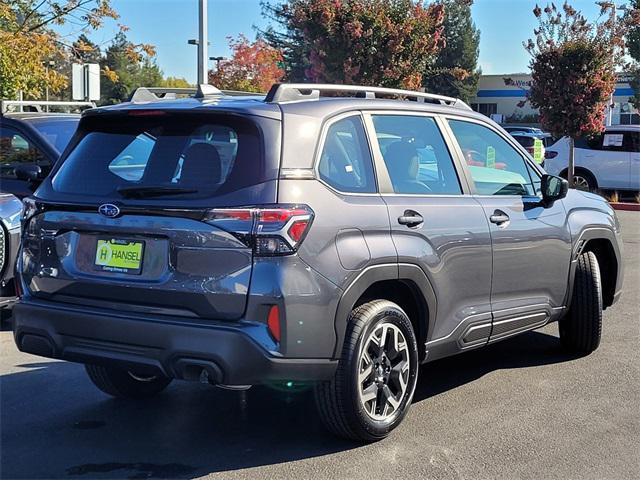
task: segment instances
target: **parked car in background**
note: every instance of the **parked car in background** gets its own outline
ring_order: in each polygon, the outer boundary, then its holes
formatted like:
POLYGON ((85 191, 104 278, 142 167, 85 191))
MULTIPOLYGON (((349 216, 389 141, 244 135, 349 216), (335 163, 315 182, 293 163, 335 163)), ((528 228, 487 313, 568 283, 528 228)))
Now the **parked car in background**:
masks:
MULTIPOLYGON (((79 113, 64 113, 43 111, 48 102, 20 102, 2 101, 0 112, 0 184, 3 192, 8 192, 22 198, 32 194, 51 169, 69 142, 77 127, 80 117, 79 113)), ((86 102, 53 102, 58 109, 69 109, 91 106, 86 102)))
POLYGON ((20 224, 22 209, 23 206, 21 201, 13 195, 0 192, 0 309, 4 309, 9 306, 15 299, 14 267, 20 239, 20 224))
POLYGON ((537 127, 508 124, 502 124, 501 127, 506 131, 511 134, 513 132, 525 132, 532 133, 540 135, 544 133, 541 129, 537 127))
MULTIPOLYGON (((589 191, 594 191, 598 189, 625 190, 640 191, 640 125, 607 126, 604 132, 589 138, 578 139, 575 143, 575 168, 574 181, 577 188, 589 191)), ((566 179, 569 154, 569 139, 564 137, 547 149, 549 153, 545 161, 545 168, 548 173, 562 176, 566 179), (551 152, 556 156, 550 157, 551 152)))
POLYGON ((544 164, 545 152, 545 146, 540 134, 531 133, 531 132, 514 131, 509 133, 519 144, 523 146, 532 157, 537 164, 544 164))
POLYGON ((126 398, 150 397, 163 391, 174 378, 240 389, 287 380, 313 384, 319 417, 333 433, 358 441, 381 440, 403 421, 411 405, 421 364, 485 346, 558 320, 560 343, 570 352, 588 354, 600 345, 603 311, 620 297, 623 275, 619 224, 611 206, 600 196, 568 189, 566 180, 546 174, 506 131, 458 99, 420 92, 361 86, 275 84, 266 97, 231 97, 210 86, 200 86, 194 98, 132 102, 84 112, 77 137, 34 195, 25 200, 22 248, 17 267, 21 296, 13 311, 14 340, 22 352, 83 363, 90 380, 106 394, 126 398))

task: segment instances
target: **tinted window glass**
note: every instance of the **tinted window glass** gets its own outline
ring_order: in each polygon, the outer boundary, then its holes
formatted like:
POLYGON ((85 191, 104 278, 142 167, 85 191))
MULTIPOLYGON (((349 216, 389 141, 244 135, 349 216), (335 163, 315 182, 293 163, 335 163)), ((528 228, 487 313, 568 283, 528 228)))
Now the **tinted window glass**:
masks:
POLYGON ((0 177, 15 179, 15 168, 21 164, 36 164, 42 166, 48 166, 49 162, 39 150, 21 134, 11 128, 4 127, 0 131, 0 177))
POLYGON ((228 193, 263 181, 263 165, 260 138, 256 126, 244 119, 199 120, 196 116, 170 116, 166 118, 159 116, 154 118, 128 117, 88 119, 83 129, 84 134, 66 158, 53 179, 53 189, 63 193, 96 196, 110 196, 124 189, 154 187, 191 190, 183 194, 194 196, 213 196, 228 193))
POLYGON ((527 165, 523 157, 505 140, 492 130, 479 124, 451 119, 449 123, 462 151, 478 193, 489 195, 535 195, 535 190, 529 175, 527 165))
POLYGON ((48 142, 54 146, 59 153, 62 153, 68 144, 76 129, 79 121, 75 119, 68 119, 42 122, 44 121, 31 122, 31 124, 48 142))
POLYGON ((628 152, 636 152, 634 153, 640 152, 640 132, 625 132, 624 136, 624 140, 623 149, 628 152))
POLYGON ((376 189, 371 155, 366 138, 361 118, 357 116, 352 116, 333 123, 328 129, 323 148, 318 168, 320 176, 327 183, 340 191, 359 193, 374 193, 376 189))
POLYGON ((373 115, 373 122, 375 126, 377 140, 393 185, 394 193, 411 194, 461 194, 461 189, 451 156, 446 146, 440 131, 434 119, 429 117, 421 116, 397 115, 373 115))

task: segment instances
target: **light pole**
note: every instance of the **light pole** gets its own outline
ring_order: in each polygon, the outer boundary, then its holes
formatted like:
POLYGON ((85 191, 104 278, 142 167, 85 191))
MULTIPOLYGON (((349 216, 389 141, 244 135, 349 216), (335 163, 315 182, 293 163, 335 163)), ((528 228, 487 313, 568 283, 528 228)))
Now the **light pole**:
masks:
POLYGON ((207 22, 207 0, 199 0, 199 33, 198 56, 198 84, 204 84, 208 83, 207 80, 208 39, 207 22))

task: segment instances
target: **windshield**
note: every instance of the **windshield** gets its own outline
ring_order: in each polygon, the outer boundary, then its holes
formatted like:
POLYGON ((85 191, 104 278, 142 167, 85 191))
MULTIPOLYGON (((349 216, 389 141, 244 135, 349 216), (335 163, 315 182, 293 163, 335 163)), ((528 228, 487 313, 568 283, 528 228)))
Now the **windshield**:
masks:
POLYGON ((32 126, 60 153, 64 151, 76 130, 78 124, 79 118, 77 119, 69 119, 49 121, 44 122, 40 121, 31 123, 32 126))
POLYGON ((99 118, 87 118, 82 127, 83 135, 66 158, 51 182, 55 191, 86 196, 111 196, 124 198, 136 196, 161 197, 165 194, 209 197, 231 192, 264 181, 260 138, 256 125, 245 119, 190 115, 165 114, 154 116, 118 116, 99 118))

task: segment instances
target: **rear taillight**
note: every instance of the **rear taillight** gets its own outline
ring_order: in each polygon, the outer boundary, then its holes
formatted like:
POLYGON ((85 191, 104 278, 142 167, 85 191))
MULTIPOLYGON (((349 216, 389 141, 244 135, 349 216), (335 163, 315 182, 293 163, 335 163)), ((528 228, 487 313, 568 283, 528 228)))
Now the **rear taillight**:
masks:
POLYGON ((205 220, 226 231, 231 233, 253 249, 255 254, 262 256, 285 255, 294 253, 304 239, 313 219, 313 211, 306 205, 277 205, 269 208, 232 208, 214 209, 209 212, 205 220))
POLYGON ((546 152, 545 150, 545 159, 551 159, 555 158, 558 154, 559 153, 555 151, 551 151, 547 150, 546 152))

